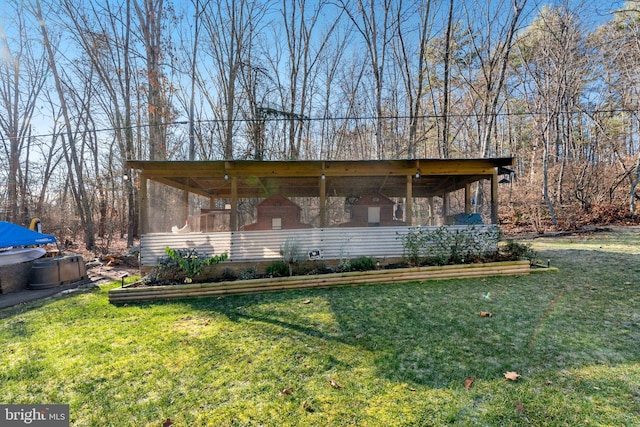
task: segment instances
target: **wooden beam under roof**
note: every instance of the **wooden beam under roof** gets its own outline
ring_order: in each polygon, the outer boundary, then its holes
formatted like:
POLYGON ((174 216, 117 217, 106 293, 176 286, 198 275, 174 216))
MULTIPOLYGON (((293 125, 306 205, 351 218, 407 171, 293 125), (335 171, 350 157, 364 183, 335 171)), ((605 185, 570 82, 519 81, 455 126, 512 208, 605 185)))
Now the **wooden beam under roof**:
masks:
POLYGON ((392 175, 401 176, 414 175, 419 168, 421 175, 445 175, 492 174, 495 168, 513 165, 513 157, 505 158, 469 159, 426 159, 404 160, 322 161, 263 161, 243 160, 221 161, 127 161, 128 167, 134 169, 145 170, 148 176, 186 176, 195 177, 218 176, 222 177, 226 173, 230 176, 290 177, 301 176, 314 176, 319 177, 324 173, 326 177, 335 176, 379 176, 392 175))
POLYGON ((489 178, 500 168, 513 165, 514 159, 510 157, 489 159, 442 159, 335 161, 254 161, 248 160, 214 161, 131 161, 127 163, 129 168, 141 170, 148 179, 210 198, 232 198, 230 179, 236 177, 237 198, 264 197, 279 193, 287 197, 320 197, 319 179, 324 173, 327 197, 336 196, 342 197, 356 192, 374 192, 380 189, 387 197, 405 197, 407 192, 406 177, 412 177, 420 170, 420 179, 413 179, 413 197, 431 197, 458 190, 473 182, 489 178))

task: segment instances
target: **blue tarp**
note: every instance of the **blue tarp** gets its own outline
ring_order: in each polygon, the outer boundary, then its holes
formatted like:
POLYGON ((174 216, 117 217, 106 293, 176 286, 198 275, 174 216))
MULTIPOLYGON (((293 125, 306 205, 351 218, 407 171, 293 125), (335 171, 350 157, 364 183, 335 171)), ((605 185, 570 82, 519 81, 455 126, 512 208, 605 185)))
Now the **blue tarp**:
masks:
POLYGON ((54 236, 40 233, 21 226, 16 225, 12 223, 0 221, 0 248, 37 245, 52 243, 56 243, 56 239, 54 236))

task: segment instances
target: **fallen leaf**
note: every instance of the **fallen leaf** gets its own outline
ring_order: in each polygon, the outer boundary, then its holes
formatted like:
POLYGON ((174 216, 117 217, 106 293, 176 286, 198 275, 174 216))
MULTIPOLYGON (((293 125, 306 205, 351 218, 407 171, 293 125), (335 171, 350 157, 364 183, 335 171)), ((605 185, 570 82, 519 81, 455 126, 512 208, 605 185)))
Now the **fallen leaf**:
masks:
POLYGON ((409 390, 410 391, 414 392, 418 390, 417 389, 412 387, 410 387, 409 390))
POLYGON ((340 385, 332 379, 329 381, 330 386, 336 389, 340 389, 344 388, 344 387, 340 385))
POLYGON ((169 419, 171 418, 167 418, 165 422, 161 425, 164 427, 168 427, 173 425, 173 422, 169 419))
POLYGON ((291 395, 293 390, 292 387, 289 387, 284 389, 279 392, 279 395, 291 395))
POLYGON ((524 406, 522 402, 520 400, 517 404, 516 408, 516 412, 519 416, 520 415, 524 412, 524 406))
POLYGON ((308 299, 302 302, 304 304, 308 304, 312 302, 310 301, 312 300, 308 299))
POLYGON ((303 403, 303 408, 306 412, 310 412, 310 413, 314 412, 314 410, 312 406, 305 400, 303 403))
POLYGON ((469 390, 471 386, 475 380, 475 377, 470 377, 466 379, 464 383, 465 389, 469 390))
POLYGON ((487 311, 480 311, 480 317, 492 317, 492 313, 487 311))
POLYGON ((207 319, 204 324, 204 326, 208 326, 211 322, 211 319, 207 319))
POLYGON ((299 354, 295 356, 295 359, 298 360, 302 359, 304 356, 300 354, 299 354))
POLYGON ((516 381, 520 379, 521 377, 521 375, 514 371, 509 371, 504 373, 504 377, 509 380, 514 381, 516 381))

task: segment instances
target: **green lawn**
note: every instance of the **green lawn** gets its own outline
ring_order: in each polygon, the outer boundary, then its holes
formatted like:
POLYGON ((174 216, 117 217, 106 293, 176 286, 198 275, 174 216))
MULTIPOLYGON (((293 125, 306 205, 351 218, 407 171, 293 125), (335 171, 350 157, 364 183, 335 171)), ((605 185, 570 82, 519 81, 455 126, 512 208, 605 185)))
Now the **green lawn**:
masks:
POLYGON ((48 300, 25 307, 0 312, 0 403, 68 403, 73 426, 159 426, 169 417, 179 426, 301 426, 422 426, 453 424, 466 426, 531 425, 640 426, 640 236, 632 231, 533 241, 535 250, 560 271, 520 277, 503 277, 282 292, 259 295, 111 306, 107 301, 107 291, 118 284, 103 286, 97 291, 48 300), (522 376, 518 382, 507 381, 502 374, 514 370, 522 376), (463 384, 468 377, 476 377, 468 391, 463 384), (492 317, 479 317, 479 311, 491 311, 492 317))

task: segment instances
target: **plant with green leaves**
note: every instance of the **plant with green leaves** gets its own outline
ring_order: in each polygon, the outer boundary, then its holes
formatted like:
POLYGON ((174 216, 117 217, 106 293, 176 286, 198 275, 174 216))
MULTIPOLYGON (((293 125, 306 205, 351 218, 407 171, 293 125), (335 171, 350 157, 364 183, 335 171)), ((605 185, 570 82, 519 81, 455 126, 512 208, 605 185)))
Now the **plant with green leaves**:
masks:
POLYGON ((288 264, 289 268, 289 276, 293 276, 293 266, 304 260, 304 255, 301 249, 300 244, 297 240, 287 238, 280 248, 280 253, 283 257, 283 261, 288 264))
POLYGON ((276 261, 266 266, 265 271, 266 274, 273 277, 281 277, 286 276, 289 272, 289 265, 283 261, 276 261))
POLYGON ((502 247, 502 252, 511 259, 516 260, 528 260, 532 263, 535 263, 538 257, 536 251, 532 249, 530 244, 522 243, 511 240, 507 240, 503 248, 502 247))
POLYGON ((202 273, 206 266, 217 264, 228 259, 226 252, 219 255, 209 256, 204 255, 193 249, 173 249, 166 246, 165 251, 167 256, 159 261, 158 267, 156 273, 156 279, 163 279, 172 278, 176 279, 181 278, 186 283, 191 283, 193 279, 202 273))
POLYGON ((355 259, 351 260, 350 265, 350 269, 354 271, 365 271, 374 270, 376 267, 376 261, 373 257, 362 256, 355 259))
POLYGON ((465 229, 461 229, 444 226, 438 228, 429 228, 417 227, 410 229, 408 233, 402 236, 405 259, 412 265, 420 265, 426 263, 438 265, 444 265, 448 263, 459 264, 490 255, 491 245, 486 242, 497 242, 499 235, 499 231, 496 227, 485 230, 470 226, 465 229))
POLYGON ((404 235, 397 233, 398 239, 402 239, 403 245, 403 256, 410 265, 416 266, 421 264, 424 258, 424 248, 425 238, 424 229, 418 226, 418 227, 410 229, 408 233, 404 235))

